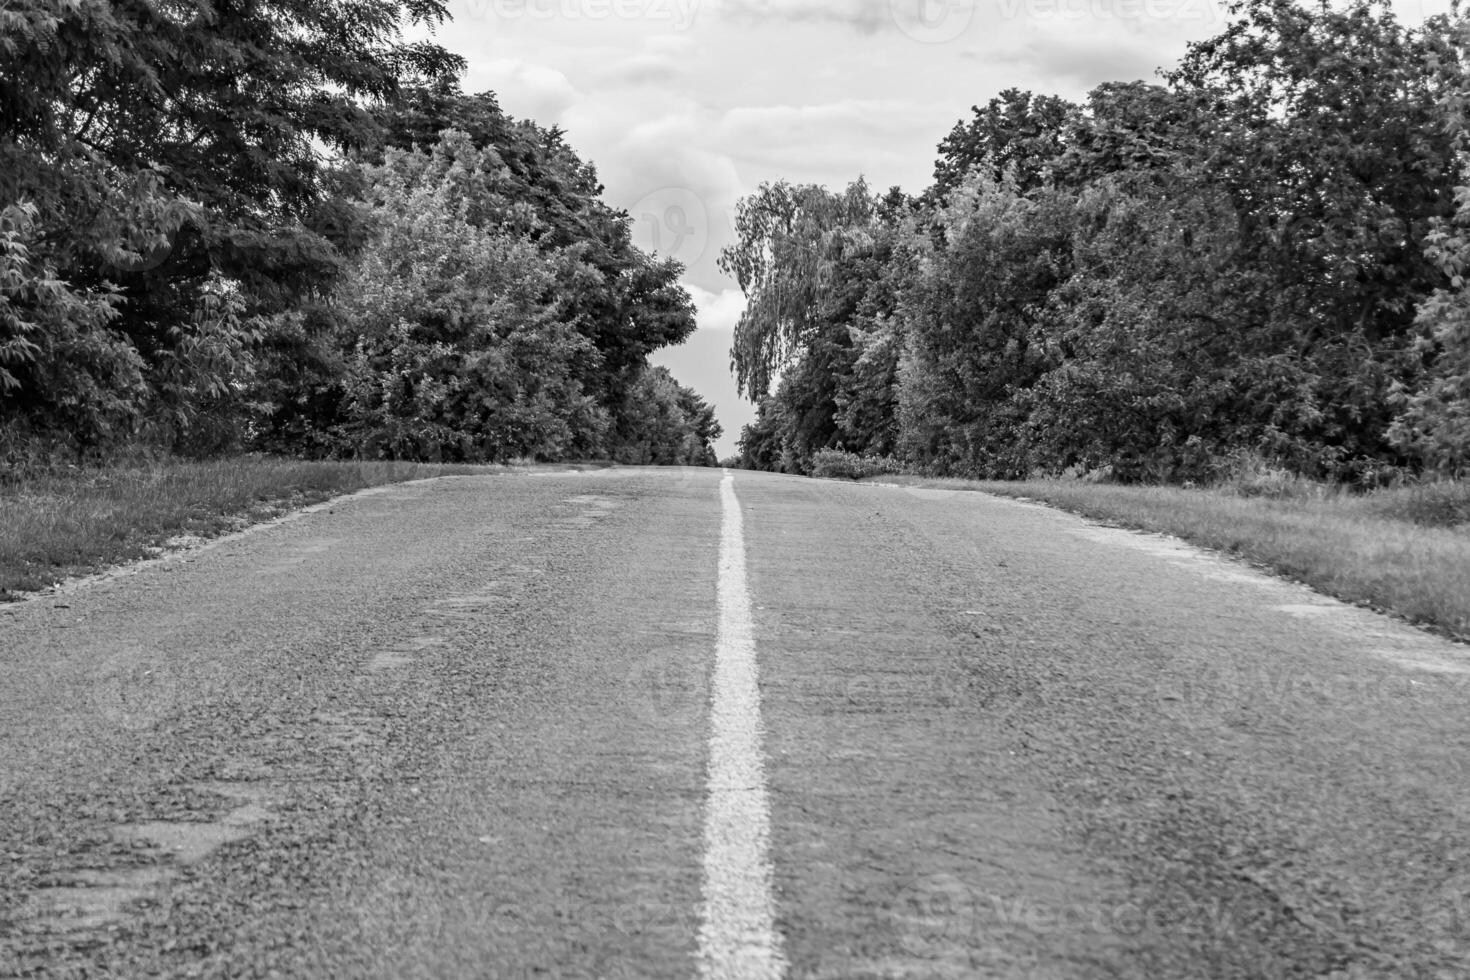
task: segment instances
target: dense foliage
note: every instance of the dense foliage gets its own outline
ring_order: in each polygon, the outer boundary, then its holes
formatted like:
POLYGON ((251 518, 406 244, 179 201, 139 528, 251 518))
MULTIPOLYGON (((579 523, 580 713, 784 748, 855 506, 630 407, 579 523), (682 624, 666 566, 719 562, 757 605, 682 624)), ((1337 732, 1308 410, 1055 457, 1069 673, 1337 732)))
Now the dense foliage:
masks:
POLYGON ((432 43, 402 41, 405 26, 438 26, 448 14, 440 0, 12 0, 0 7, 0 457, 12 462, 50 456, 103 457, 139 444, 197 456, 254 447, 323 456, 472 460, 582 456, 707 463, 718 428, 702 400, 647 364, 648 352, 683 340, 694 328, 693 310, 674 263, 656 261, 632 247, 627 216, 603 204, 595 172, 553 131, 504 116, 491 95, 465 96, 455 82, 463 61, 432 43))
POLYGON ((1129 479, 1207 479, 1240 459, 1268 459, 1305 475, 1372 482, 1395 470, 1463 471, 1470 462, 1470 309, 1465 288, 1470 220, 1466 137, 1466 21, 1442 16, 1408 28, 1379 0, 1355 0, 1338 7, 1281 0, 1241 0, 1221 36, 1196 44, 1161 84, 1111 83, 1098 87, 1083 106, 1012 90, 975 109, 940 146, 934 185, 918 197, 874 196, 860 179, 841 193, 814 186, 766 185, 739 206, 738 240, 722 257, 749 299, 731 351, 741 385, 760 410, 740 442, 746 466, 808 472, 822 449, 890 457, 928 472, 1001 477, 1102 469, 1129 479))

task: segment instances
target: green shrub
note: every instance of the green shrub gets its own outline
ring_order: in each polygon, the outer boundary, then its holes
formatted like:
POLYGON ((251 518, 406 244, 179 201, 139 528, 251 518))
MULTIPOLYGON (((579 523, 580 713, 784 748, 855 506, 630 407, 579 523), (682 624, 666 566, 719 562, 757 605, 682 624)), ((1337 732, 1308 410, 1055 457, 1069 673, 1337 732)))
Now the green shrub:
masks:
POLYGON ((1437 480, 1377 491, 1366 498, 1366 506, 1377 515, 1431 527, 1453 527, 1470 524, 1470 482, 1443 480, 1437 480))
POLYGON ((856 480, 877 475, 902 472, 900 464, 891 457, 869 455, 865 456, 837 449, 822 449, 813 454, 811 462, 811 473, 812 477, 856 480))
POLYGON ((1260 497, 1272 499, 1319 499, 1331 493, 1331 486, 1304 477, 1278 462, 1250 452, 1237 452, 1228 457, 1221 466, 1221 475, 1216 485, 1217 489, 1243 497, 1260 497))

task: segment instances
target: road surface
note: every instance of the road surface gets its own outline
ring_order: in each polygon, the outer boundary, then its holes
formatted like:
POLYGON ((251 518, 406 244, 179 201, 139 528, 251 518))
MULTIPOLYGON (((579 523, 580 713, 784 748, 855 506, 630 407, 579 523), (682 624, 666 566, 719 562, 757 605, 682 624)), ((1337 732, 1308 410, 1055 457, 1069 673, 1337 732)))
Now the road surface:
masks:
POLYGON ((1465 649, 1174 543, 987 496, 704 470, 615 469, 453 478, 380 490, 105 581, 0 609, 0 977, 901 978, 1464 977, 1470 969, 1470 659, 1465 649))

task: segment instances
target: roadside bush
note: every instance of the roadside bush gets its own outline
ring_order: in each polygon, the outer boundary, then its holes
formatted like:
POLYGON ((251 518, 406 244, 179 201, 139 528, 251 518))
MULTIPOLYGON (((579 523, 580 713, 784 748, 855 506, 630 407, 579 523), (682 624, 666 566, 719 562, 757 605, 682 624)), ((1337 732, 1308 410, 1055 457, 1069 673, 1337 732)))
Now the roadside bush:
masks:
POLYGON ((1470 524, 1470 481, 1433 480, 1425 482, 1376 491, 1367 498, 1369 509, 1380 516, 1430 527, 1452 527, 1470 524))
POLYGON ((1221 468, 1221 474, 1215 485, 1216 489, 1243 497, 1259 497, 1273 499, 1321 499, 1333 491, 1330 485, 1311 480, 1287 468, 1279 462, 1251 452, 1237 452, 1227 457, 1221 468))
POLYGON ((812 477, 856 480, 877 475, 902 472, 902 466, 891 457, 871 455, 864 456, 838 449, 822 449, 813 454, 811 464, 812 477))

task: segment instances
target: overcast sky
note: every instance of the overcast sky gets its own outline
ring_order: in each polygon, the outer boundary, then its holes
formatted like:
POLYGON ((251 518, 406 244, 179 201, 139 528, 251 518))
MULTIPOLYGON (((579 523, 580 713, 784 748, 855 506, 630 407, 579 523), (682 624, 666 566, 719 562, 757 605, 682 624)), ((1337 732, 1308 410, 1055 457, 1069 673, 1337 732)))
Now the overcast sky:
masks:
MULTIPOLYGON (((1225 24, 1225 3, 1214 0, 450 0, 454 21, 440 32, 439 41, 469 59, 466 92, 494 91, 507 113, 562 127, 579 155, 597 165, 609 203, 631 212, 639 245, 685 263, 685 283, 698 304, 700 328, 690 343, 654 357, 714 404, 726 432, 717 449, 727 456, 753 408, 737 396, 728 365, 731 330, 744 304, 738 290, 715 266, 719 249, 731 241, 735 201, 765 181, 781 178, 840 187, 862 174, 876 191, 897 185, 916 193, 929 184, 937 144, 971 108, 1011 86, 1078 100, 1103 80, 1153 79, 1156 68, 1177 62, 1188 41, 1216 34, 1225 24)), ((1449 0, 1397 0, 1400 16, 1410 21, 1447 8, 1449 0)))

